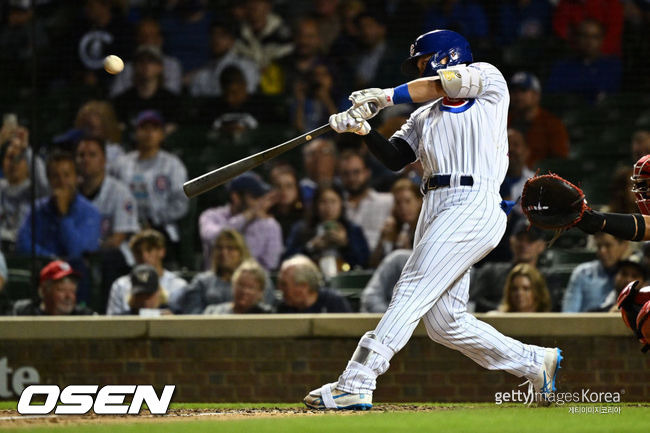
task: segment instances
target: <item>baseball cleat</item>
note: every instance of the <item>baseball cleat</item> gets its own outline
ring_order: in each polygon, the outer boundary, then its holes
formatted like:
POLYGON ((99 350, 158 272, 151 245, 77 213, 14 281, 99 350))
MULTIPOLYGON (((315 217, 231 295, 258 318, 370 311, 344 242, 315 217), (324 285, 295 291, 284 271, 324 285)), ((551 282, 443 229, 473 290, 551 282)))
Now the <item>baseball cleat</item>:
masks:
POLYGON ((556 379, 558 371, 561 367, 560 364, 563 359, 560 348, 547 348, 545 353, 544 362, 542 367, 536 378, 531 381, 536 395, 541 395, 542 400, 539 402, 541 403, 551 404, 547 400, 547 396, 548 394, 556 391, 556 379))
POLYGON ((302 400, 308 408, 322 410, 326 409, 347 410, 368 410, 372 408, 372 393, 368 392, 357 394, 348 393, 337 389, 338 382, 332 382, 312 391, 302 400))

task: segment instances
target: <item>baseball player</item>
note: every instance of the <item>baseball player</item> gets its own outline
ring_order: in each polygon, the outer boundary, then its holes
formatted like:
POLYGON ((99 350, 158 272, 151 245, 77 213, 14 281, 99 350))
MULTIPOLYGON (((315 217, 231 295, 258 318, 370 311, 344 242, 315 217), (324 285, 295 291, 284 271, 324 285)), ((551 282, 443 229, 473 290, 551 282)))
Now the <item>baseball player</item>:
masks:
POLYGON ((365 334, 337 382, 330 383, 310 392, 303 400, 308 407, 320 409, 370 409, 377 378, 388 369, 390 360, 409 340, 420 319, 424 319, 428 335, 434 341, 459 351, 485 368, 506 371, 516 376, 527 378, 529 386, 540 396, 555 390, 555 378, 562 358, 560 349, 528 345, 503 335, 467 312, 470 267, 485 256, 497 245, 506 228, 506 215, 500 207, 499 186, 504 178, 508 164, 507 119, 509 96, 506 82, 498 69, 489 63, 474 63, 469 43, 460 34, 446 30, 437 30, 419 36, 411 47, 410 56, 403 64, 402 71, 417 74, 420 78, 392 89, 367 89, 351 93, 352 109, 330 117, 330 125, 339 133, 352 132, 366 136, 366 143, 375 156, 395 172, 419 158, 425 171, 422 189, 425 195, 415 235, 414 248, 395 287, 390 305, 375 329, 365 334), (428 103, 412 113, 407 122, 388 141, 370 127, 367 120, 375 114, 372 104, 381 109, 390 105, 411 102, 428 103))

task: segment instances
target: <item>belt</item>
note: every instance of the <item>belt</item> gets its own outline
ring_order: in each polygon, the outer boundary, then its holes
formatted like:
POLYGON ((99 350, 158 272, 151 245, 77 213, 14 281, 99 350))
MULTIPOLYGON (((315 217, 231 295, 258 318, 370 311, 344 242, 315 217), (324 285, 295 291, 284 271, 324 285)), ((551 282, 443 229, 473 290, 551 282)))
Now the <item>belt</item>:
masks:
MULTIPOLYGON (((451 175, 434 175, 422 181, 421 187, 421 191, 424 195, 428 191, 437 189, 443 187, 449 187, 451 183, 451 175)), ((460 186, 473 186, 474 182, 473 177, 468 175, 460 177, 460 186)))

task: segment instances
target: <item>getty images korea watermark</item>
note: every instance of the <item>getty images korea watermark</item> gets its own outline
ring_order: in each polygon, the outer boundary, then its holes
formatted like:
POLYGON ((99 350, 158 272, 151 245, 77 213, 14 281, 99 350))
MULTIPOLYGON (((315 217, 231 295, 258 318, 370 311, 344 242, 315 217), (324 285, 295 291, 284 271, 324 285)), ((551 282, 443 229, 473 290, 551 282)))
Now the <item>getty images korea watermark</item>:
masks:
POLYGON ((589 388, 584 388, 579 391, 567 392, 552 392, 543 394, 539 392, 535 392, 530 388, 526 391, 519 389, 506 392, 499 392, 495 393, 495 402, 498 406, 504 403, 522 403, 528 405, 540 401, 545 401, 560 406, 568 405, 568 412, 574 414, 621 414, 621 407, 614 404, 621 403, 621 398, 625 393, 625 389, 615 392, 611 392, 593 391, 589 388))

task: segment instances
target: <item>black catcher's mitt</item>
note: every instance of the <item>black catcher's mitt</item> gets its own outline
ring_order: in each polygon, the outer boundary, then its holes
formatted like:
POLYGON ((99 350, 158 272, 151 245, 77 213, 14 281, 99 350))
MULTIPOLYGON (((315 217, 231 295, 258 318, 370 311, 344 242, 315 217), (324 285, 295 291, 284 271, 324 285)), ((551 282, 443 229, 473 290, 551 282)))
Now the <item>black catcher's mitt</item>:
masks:
POLYGON ((559 176, 551 173, 530 178, 526 181, 522 194, 521 203, 522 209, 531 224, 545 229, 560 230, 569 229, 578 223, 586 210, 590 209, 586 202, 584 194, 581 189, 559 176))

